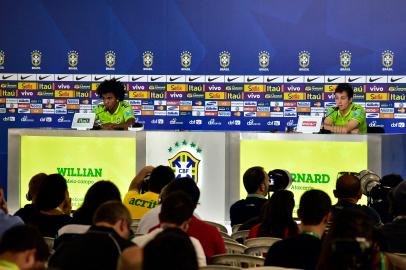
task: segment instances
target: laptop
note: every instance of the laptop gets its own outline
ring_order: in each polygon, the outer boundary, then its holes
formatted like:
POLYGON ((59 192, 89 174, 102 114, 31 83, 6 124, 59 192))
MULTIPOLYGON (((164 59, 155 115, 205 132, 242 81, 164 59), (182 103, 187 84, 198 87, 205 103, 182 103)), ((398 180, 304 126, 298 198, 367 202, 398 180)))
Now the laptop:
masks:
POLYGON ((300 133, 317 133, 320 131, 322 120, 322 116, 321 116, 300 115, 299 114, 298 121, 296 131, 300 133))
POLYGON ((75 113, 73 118, 71 127, 72 129, 81 130, 89 130, 93 128, 95 120, 95 113, 75 113))

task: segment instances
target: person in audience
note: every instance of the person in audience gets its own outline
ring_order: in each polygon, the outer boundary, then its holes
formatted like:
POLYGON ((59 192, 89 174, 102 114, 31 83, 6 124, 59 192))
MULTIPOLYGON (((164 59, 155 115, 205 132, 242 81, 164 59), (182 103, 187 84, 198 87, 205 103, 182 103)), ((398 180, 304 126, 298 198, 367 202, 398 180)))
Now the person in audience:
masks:
POLYGON ((332 218, 343 209, 348 208, 354 208, 361 209, 372 221, 375 226, 381 225, 381 221, 379 216, 377 212, 371 207, 358 205, 357 203, 362 196, 360 180, 357 176, 350 174, 345 174, 340 176, 337 180, 336 184, 336 188, 333 192, 338 201, 332 208, 332 218))
POLYGON ((31 178, 29 184, 29 189, 27 195, 26 193, 26 198, 28 201, 32 201, 32 203, 31 204, 27 204, 22 208, 17 211, 14 215, 20 217, 25 223, 29 223, 32 217, 37 210, 35 206, 36 204, 38 191, 43 179, 48 175, 44 173, 38 173, 31 178))
POLYGON ((301 197, 298 212, 298 216, 301 221, 302 227, 301 234, 277 242, 272 245, 269 250, 266 257, 265 264, 267 266, 276 266, 289 268, 308 269, 315 269, 321 248, 321 239, 328 221, 331 205, 331 199, 325 192, 318 190, 308 190, 301 197))
POLYGON ((39 270, 44 268, 49 256, 49 249, 39 231, 35 227, 27 225, 19 225, 11 228, 5 232, 0 242, 0 270, 39 270))
POLYGON ((143 257, 144 255, 143 249, 136 246, 132 246, 124 250, 120 256, 118 262, 117 266, 117 270, 142 270, 143 257))
MULTIPOLYGON (((378 196, 381 197, 377 200, 374 200, 372 204, 369 205, 379 214, 379 215, 383 224, 384 223, 385 224, 393 221, 394 217, 390 210, 388 196, 383 192, 378 196)), ((386 190, 390 190, 394 188, 400 183, 404 181, 401 175, 395 174, 389 174, 384 176, 383 176, 380 181, 381 186, 386 187, 385 191, 386 190)))
POLYGON ((76 236, 70 241, 63 242, 56 250, 50 259, 49 266, 63 270, 69 270, 73 269, 78 270, 88 270, 95 269, 115 270, 117 266, 117 261, 123 250, 134 245, 129 239, 131 219, 128 209, 120 202, 116 201, 109 201, 104 203, 97 209, 93 219, 93 224, 87 232, 76 236))
POLYGON ((95 127, 108 130, 117 129, 127 129, 135 123, 135 119, 131 105, 126 101, 124 101, 125 92, 124 85, 120 82, 115 79, 111 79, 103 82, 98 86, 96 92, 99 97, 103 99, 103 103, 96 106, 93 111, 96 115, 95 127))
MULTIPOLYGON (((161 232, 168 228, 177 228, 181 229, 186 232, 188 230, 190 221, 192 217, 195 206, 190 197, 190 196, 181 191, 177 191, 170 194, 163 200, 160 214, 159 215, 160 223, 160 227, 143 236, 135 237, 132 241, 140 247, 144 247, 161 232)), ((199 266, 206 266, 206 258, 202 247, 199 241, 193 237, 189 237, 194 247, 198 261, 199 266)))
POLYGON ((154 270, 158 269, 175 270, 197 270, 199 269, 197 256, 192 242, 186 233, 182 230, 178 228, 168 228, 161 232, 144 247, 144 253, 143 270, 154 270), (157 259, 157 254, 159 254, 159 259, 157 259))
MULTIPOLYGON (((224 241, 219 231, 216 227, 201 220, 194 215, 192 215, 187 232, 188 235, 197 239, 201 244, 204 250, 205 255, 208 262, 213 255, 222 254, 226 252, 224 241)), ((193 203, 194 209, 196 209, 200 196, 200 191, 193 179, 189 177, 183 177, 175 180, 167 185, 162 193, 161 199, 164 200, 169 195, 177 191, 182 191, 186 194, 189 195, 193 203)), ((157 207, 146 214, 148 219, 153 220, 157 219, 155 226, 150 228, 153 229, 159 227, 159 214, 162 206, 157 207)), ((141 223, 143 221, 144 217, 140 222, 141 223)))
POLYGON ((376 241, 376 235, 374 226, 372 221, 362 209, 358 208, 345 208, 335 215, 333 225, 323 241, 320 256, 316 268, 317 270, 362 269, 380 270, 383 269, 405 269, 406 259, 400 257, 389 253, 382 253, 379 245, 376 241))
POLYGON ((230 208, 230 212, 231 226, 238 224, 242 224, 251 218, 255 217, 260 215, 262 206, 267 200, 265 196, 268 194, 269 184, 269 178, 263 167, 256 166, 250 168, 244 173, 243 178, 243 183, 246 190, 248 194, 246 198, 238 201, 233 204, 230 208))
POLYGON ((85 233, 89 228, 92 223, 93 216, 99 206, 108 201, 117 201, 121 202, 121 197, 120 192, 114 183, 107 181, 98 181, 90 187, 86 194, 83 202, 80 208, 77 209, 73 214, 73 218, 69 223, 58 230, 58 237, 59 238, 55 239, 54 248, 56 248, 62 242, 70 239, 74 236, 79 233, 85 233))
POLYGON ((336 107, 332 107, 328 108, 324 122, 324 129, 329 131, 333 133, 344 133, 363 134, 367 133, 366 116, 365 109, 360 105, 353 102, 353 89, 351 85, 347 83, 341 83, 336 86, 335 91, 335 97, 336 107))
POLYGON ((298 234, 298 229, 297 225, 292 216, 295 203, 294 196, 292 192, 287 190, 280 190, 273 193, 271 197, 264 207, 263 215, 261 219, 261 223, 258 224, 252 227, 247 238, 266 237, 287 238, 298 234))
POLYGON ((125 196, 124 203, 129 210, 133 219, 138 219, 142 218, 145 213, 154 208, 158 205, 158 198, 160 193, 164 186, 165 186, 175 178, 173 170, 168 166, 162 166, 162 165, 155 168, 151 166, 144 167, 137 175, 132 181, 130 185, 129 190, 125 196), (141 188, 144 186, 148 186, 148 191, 144 193, 141 192, 141 188))
POLYGON ((50 174, 43 179, 38 192, 36 205, 38 210, 32 217, 30 224, 37 226, 43 236, 54 238, 57 234, 57 231, 63 226, 70 222, 71 218, 68 213, 70 212, 71 206, 66 180, 64 177, 59 174, 50 174))
POLYGON ((388 251, 391 252, 402 253, 406 253, 406 182, 404 181, 399 184, 392 190, 389 193, 389 201, 391 212, 395 217, 393 222, 385 224, 381 229, 388 245, 388 251))
POLYGON ((14 216, 12 216, 8 214, 8 209, 6 201, 4 197, 4 192, 2 187, 0 187, 0 240, 5 231, 14 226, 24 224, 20 217, 14 216))

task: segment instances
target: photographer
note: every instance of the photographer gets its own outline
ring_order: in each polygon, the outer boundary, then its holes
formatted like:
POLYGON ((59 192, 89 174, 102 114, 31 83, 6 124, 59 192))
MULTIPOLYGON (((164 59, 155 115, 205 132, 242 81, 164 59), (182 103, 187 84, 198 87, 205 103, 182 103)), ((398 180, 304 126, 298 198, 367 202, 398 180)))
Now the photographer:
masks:
POLYGON ((385 224, 382 228, 382 231, 386 239, 388 246, 388 251, 391 252, 402 253, 406 253, 406 182, 403 181, 390 191, 388 196, 389 200, 390 209, 391 213, 395 216, 393 222, 385 224))
POLYGON ((146 212, 158 206, 158 199, 162 189, 170 182, 174 180, 175 176, 173 171, 170 167, 161 165, 155 168, 151 166, 146 166, 135 176, 130 185, 129 190, 125 196, 124 200, 124 204, 129 210, 133 219, 141 219, 146 212))

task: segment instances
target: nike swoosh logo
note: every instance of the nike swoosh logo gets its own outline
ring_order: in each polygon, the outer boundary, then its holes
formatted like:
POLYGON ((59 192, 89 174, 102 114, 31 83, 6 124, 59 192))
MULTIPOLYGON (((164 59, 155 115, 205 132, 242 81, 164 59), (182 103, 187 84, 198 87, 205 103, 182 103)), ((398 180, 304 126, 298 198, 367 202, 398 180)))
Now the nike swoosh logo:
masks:
POLYGON ((312 82, 320 77, 316 77, 314 78, 307 78, 307 82, 312 82))
POLYGON ((374 82, 382 78, 383 77, 377 77, 379 78, 376 78, 372 79, 374 78, 369 78, 369 82, 374 82))
POLYGON ((79 81, 77 80, 81 80, 87 76, 80 76, 82 77, 76 76, 76 80, 79 81))
POLYGON ((401 77, 399 78, 395 78, 397 79, 391 78, 391 80, 389 81, 394 82, 395 82, 405 77, 401 77))
POLYGON ((357 77, 355 78, 350 78, 349 77, 348 82, 353 82, 361 78, 362 77, 357 77))
POLYGON ((122 77, 113 78, 118 81, 119 80, 123 78, 125 76, 120 76, 122 77))
POLYGON ((231 82, 239 78, 240 77, 236 77, 232 78, 228 77, 227 80, 229 82, 231 82))
POLYGON ((279 78, 280 77, 276 77, 272 78, 267 78, 267 82, 271 82, 279 78))
POLYGON ((13 76, 14 75, 6 75, 8 76, 3 75, 2 78, 4 80, 9 78, 13 76))
POLYGON ((157 77, 153 78, 155 77, 151 77, 151 81, 153 82, 163 77, 164 76, 161 76, 157 77))
POLYGON ((250 82, 255 80, 260 77, 255 77, 253 78, 247 78, 247 82, 250 82))
POLYGON ((200 78, 200 76, 198 77, 194 77, 196 78, 189 77, 189 81, 192 82, 198 79, 199 78, 200 78))
POLYGON ((136 81, 144 77, 145 76, 141 76, 137 77, 132 77, 132 81, 136 81))
POLYGON ((288 76, 287 81, 287 82, 291 82, 299 78, 300 77, 290 78, 288 76))
POLYGON ((328 78, 327 80, 328 82, 332 82, 340 78, 341 77, 337 77, 335 78, 328 78))
POLYGON ((211 82, 221 77, 215 77, 213 78, 209 77, 208 80, 208 82, 211 82))
POLYGON ((97 77, 96 75, 94 79, 97 80, 95 81, 102 80, 100 79, 107 77, 105 76, 97 77))
POLYGON ((67 77, 68 77, 68 75, 66 76, 59 76, 58 75, 57 80, 61 80, 67 77))
POLYGON ((177 77, 174 77, 176 78, 170 77, 170 81, 172 82, 182 77, 181 76, 177 77))
POLYGON ((43 80, 51 76, 49 75, 45 76, 39 76, 39 80, 43 80))
POLYGON ((29 76, 21 76, 20 79, 23 80, 24 80, 30 77, 32 75, 27 75, 29 76))

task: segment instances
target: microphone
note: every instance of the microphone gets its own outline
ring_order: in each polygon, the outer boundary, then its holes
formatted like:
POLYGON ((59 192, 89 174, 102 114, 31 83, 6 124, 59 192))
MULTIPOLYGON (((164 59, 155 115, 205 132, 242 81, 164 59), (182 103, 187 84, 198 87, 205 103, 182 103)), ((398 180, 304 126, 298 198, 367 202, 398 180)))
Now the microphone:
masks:
MULTIPOLYGON (((328 117, 332 115, 334 112, 338 111, 339 108, 337 106, 333 106, 335 107, 331 107, 334 109, 324 117, 324 120, 328 117)), ((319 134, 330 134, 333 133, 329 130, 324 129, 324 127, 320 129, 319 134)))

